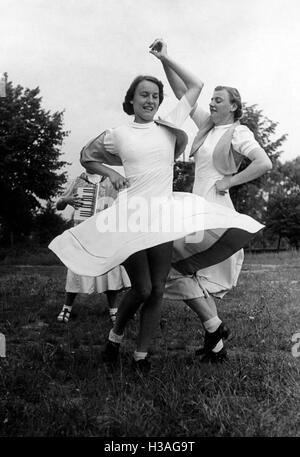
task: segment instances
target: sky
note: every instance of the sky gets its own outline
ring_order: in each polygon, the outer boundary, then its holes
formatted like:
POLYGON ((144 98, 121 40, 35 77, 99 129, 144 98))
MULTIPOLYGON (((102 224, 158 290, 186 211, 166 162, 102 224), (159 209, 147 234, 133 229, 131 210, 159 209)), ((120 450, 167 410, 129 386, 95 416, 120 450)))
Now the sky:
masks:
MULTIPOLYGON (((149 46, 155 38, 162 38, 167 42, 169 55, 195 73, 205 84, 198 102, 206 109, 215 86, 220 84, 238 87, 243 101, 250 105, 256 104, 266 117, 279 123, 274 139, 287 132, 289 138, 283 145, 282 161, 291 160, 300 155, 298 144, 300 93, 300 0, 70 0, 0 0, 0 73, 7 72, 8 78, 13 84, 32 89, 39 86, 43 109, 53 112, 64 110, 64 130, 69 131, 69 136, 64 141, 61 158, 71 163, 66 169, 71 180, 83 170, 79 162, 79 152, 86 143, 107 128, 114 127, 130 120, 122 110, 122 103, 126 92, 133 78, 139 74, 151 74, 162 80, 165 86, 165 99, 158 114, 162 116, 174 107, 176 100, 166 80, 160 61, 149 53, 149 46)), ((196 132, 194 124, 189 119, 184 126, 191 141, 196 132)))

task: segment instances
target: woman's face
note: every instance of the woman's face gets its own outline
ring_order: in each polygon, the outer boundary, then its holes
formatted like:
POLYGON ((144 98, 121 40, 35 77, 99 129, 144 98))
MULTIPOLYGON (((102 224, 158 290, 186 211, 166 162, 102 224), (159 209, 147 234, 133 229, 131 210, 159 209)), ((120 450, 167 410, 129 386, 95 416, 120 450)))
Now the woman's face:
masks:
POLYGON ((144 80, 137 85, 132 102, 135 116, 135 122, 140 123, 144 123, 151 122, 159 107, 159 87, 154 83, 150 81, 144 80))
POLYGON ((226 89, 225 89, 215 91, 214 92, 209 105, 212 119, 215 125, 224 125, 229 124, 234 122, 234 112, 237 108, 236 104, 230 102, 230 96, 226 89))

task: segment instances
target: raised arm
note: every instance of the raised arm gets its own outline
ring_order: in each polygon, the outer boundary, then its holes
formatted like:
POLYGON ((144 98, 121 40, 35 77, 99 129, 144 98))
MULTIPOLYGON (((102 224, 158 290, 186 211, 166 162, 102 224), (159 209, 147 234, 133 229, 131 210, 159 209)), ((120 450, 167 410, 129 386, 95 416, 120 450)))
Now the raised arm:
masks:
POLYGON ((169 56, 167 52, 167 44, 161 39, 156 39, 150 46, 150 53, 157 57, 161 61, 168 80, 175 95, 179 100, 184 94, 192 107, 194 106, 200 94, 203 87, 203 82, 198 78, 169 56))

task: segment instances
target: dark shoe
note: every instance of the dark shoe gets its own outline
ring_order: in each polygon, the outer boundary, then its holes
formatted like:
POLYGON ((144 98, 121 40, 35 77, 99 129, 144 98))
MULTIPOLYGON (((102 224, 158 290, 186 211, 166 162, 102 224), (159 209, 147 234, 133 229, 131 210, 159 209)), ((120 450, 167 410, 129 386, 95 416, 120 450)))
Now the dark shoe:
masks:
POLYGON ((211 351, 207 353, 206 352, 200 360, 201 363, 206 363, 217 364, 222 363, 228 361, 227 352, 225 348, 222 348, 219 352, 215 352, 211 351))
POLYGON ((108 340, 105 347, 104 351, 102 353, 102 358, 105 363, 110 364, 115 364, 117 361, 119 357, 119 352, 120 344, 112 342, 108 340))
POLYGON ((148 374, 151 368, 151 363, 148 356, 147 358, 137 361, 136 362, 133 358, 132 366, 136 371, 142 374, 148 374))
POLYGON ((204 346, 196 351, 196 355, 201 355, 205 353, 209 353, 217 344, 221 339, 227 339, 231 333, 230 329, 224 324, 222 322, 215 332, 210 333, 210 332, 205 331, 204 344, 204 346))

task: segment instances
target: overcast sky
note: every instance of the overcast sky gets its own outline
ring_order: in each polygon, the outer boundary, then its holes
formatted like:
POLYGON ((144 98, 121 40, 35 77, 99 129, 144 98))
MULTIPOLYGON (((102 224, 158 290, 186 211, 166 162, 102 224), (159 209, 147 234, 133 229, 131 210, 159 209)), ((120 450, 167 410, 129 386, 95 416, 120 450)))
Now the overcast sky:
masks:
MULTIPOLYGON (((167 41, 169 54, 199 76, 205 84, 200 101, 207 108, 214 87, 219 84, 234 86, 240 90, 243 100, 248 104, 257 104, 265 116, 279 123, 277 136, 288 132, 288 139, 283 146, 282 161, 290 160, 299 155, 300 58, 300 0, 50 0, 0 0, 0 73, 7 72, 10 81, 32 89, 39 86, 43 98, 42 107, 52 112, 64 110, 64 129, 71 131, 63 146, 63 159, 73 163, 67 170, 71 179, 82 170, 78 158, 80 149, 88 141, 106 128, 116 126, 129 120, 128 116, 122 112, 122 102, 129 85, 137 74, 152 74, 160 78, 165 84, 166 97, 159 114, 163 115, 174 105, 175 99, 166 81, 160 62, 148 52, 148 46, 156 37, 162 37, 167 41)), ((191 139, 197 130, 190 120, 184 125, 191 139)))

